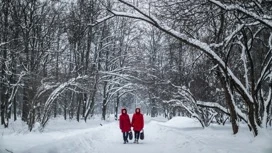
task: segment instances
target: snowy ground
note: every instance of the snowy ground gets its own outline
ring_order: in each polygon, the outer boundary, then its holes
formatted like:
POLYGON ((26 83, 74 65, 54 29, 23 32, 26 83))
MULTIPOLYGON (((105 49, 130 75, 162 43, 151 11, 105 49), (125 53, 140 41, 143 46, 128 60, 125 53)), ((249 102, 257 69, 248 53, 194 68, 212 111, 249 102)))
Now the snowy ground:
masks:
POLYGON ((118 123, 111 118, 106 121, 101 122, 99 117, 91 119, 86 123, 82 121, 81 122, 71 121, 63 121, 63 119, 56 119, 50 120, 50 122, 42 134, 36 130, 29 132, 25 129, 26 125, 19 121, 10 124, 10 129, 4 129, 1 125, 0 130, 0 153, 85 153, 142 153, 142 152, 149 153, 272 153, 272 128, 263 129, 258 137, 254 138, 245 125, 240 125, 240 131, 237 135, 233 135, 230 126, 225 126, 213 125, 208 128, 202 129, 200 125, 196 120, 187 118, 179 117, 173 118, 172 120, 168 121, 161 117, 153 118, 145 116, 145 139, 139 142, 141 144, 133 144, 131 139, 130 144, 123 144, 122 135, 119 129, 118 123))

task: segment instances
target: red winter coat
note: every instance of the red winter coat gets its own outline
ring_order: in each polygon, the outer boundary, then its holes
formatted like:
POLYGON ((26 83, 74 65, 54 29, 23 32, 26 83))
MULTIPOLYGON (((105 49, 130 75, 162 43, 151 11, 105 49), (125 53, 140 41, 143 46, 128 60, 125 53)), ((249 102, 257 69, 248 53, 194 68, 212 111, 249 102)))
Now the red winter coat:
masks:
POLYGON ((127 110, 125 109, 123 109, 121 110, 121 114, 119 118, 119 124, 120 128, 122 131, 123 132, 127 132, 131 130, 131 125, 129 115, 127 114, 127 110), (124 114, 123 110, 126 112, 124 114))
POLYGON ((132 118, 132 126, 134 131, 141 131, 143 129, 144 125, 144 121, 143 114, 141 114, 140 109, 141 108, 136 108, 132 118), (138 113, 137 111, 138 109, 138 113))

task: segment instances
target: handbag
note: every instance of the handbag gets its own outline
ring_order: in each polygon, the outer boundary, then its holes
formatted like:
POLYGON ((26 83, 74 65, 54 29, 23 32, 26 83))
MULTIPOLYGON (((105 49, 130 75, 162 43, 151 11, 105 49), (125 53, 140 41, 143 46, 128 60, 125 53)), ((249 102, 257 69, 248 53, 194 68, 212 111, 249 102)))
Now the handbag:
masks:
POLYGON ((143 140, 144 138, 144 131, 143 129, 140 133, 140 139, 143 140))
POLYGON ((129 131, 128 136, 129 136, 129 140, 132 140, 133 138, 133 136, 132 131, 129 131))

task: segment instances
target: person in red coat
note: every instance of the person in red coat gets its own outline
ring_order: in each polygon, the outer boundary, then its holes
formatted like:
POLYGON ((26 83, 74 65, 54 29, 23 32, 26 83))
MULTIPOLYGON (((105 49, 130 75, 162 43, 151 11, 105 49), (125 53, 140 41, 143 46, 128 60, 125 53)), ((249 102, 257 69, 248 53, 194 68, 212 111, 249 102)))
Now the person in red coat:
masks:
POLYGON ((134 143, 138 143, 139 138, 140 134, 140 131, 143 130, 144 125, 144 121, 143 114, 141 114, 140 108, 136 108, 132 118, 132 125, 134 132, 134 136, 135 140, 134 143))
POLYGON ((121 111, 121 114, 119 118, 119 125, 121 130, 123 134, 123 136, 124 144, 128 143, 128 135, 130 130, 131 132, 131 124, 129 116, 127 113, 127 111, 124 107, 121 111))

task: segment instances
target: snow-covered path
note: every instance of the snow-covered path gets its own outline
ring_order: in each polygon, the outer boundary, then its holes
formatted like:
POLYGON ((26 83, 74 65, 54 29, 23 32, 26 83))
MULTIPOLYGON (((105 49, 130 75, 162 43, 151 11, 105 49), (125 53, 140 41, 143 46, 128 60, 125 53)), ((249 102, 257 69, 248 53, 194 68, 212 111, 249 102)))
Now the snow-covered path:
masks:
POLYGON ((15 153, 123 153, 139 153, 143 152, 150 153, 179 153, 183 152, 190 153, 239 153, 243 152, 252 153, 271 153, 272 149, 271 144, 272 140, 271 136, 272 132, 271 129, 263 131, 258 138, 253 138, 249 131, 245 127, 241 127, 239 134, 235 135, 231 135, 231 128, 228 126, 221 127, 215 125, 205 129, 202 129, 198 122, 195 120, 187 118, 178 117, 168 121, 163 121, 160 119, 155 120, 150 118, 145 121, 145 139, 139 142, 141 144, 135 144, 130 140, 129 144, 123 144, 122 135, 118 126, 118 122, 112 121, 103 123, 101 127, 98 122, 90 122, 91 127, 85 126, 78 126, 59 125, 49 126, 47 130, 42 134, 37 132, 24 134, 12 134, 8 135, 4 133, 2 140, 0 137, 0 141, 4 142, 1 150, 1 142, 0 145, 0 152, 5 153, 9 151, 15 153))

